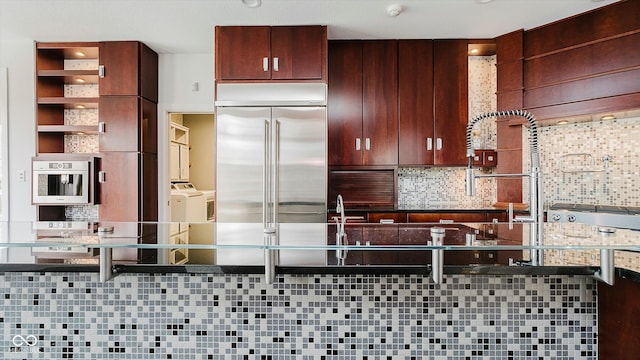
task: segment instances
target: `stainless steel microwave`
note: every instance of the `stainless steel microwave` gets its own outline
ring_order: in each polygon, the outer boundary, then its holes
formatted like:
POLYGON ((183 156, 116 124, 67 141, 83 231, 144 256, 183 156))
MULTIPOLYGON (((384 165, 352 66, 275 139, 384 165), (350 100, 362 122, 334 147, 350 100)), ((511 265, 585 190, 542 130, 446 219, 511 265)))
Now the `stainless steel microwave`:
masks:
POLYGON ((89 193, 90 173, 90 166, 89 161, 77 161, 33 160, 33 204, 88 204, 90 201, 89 193))

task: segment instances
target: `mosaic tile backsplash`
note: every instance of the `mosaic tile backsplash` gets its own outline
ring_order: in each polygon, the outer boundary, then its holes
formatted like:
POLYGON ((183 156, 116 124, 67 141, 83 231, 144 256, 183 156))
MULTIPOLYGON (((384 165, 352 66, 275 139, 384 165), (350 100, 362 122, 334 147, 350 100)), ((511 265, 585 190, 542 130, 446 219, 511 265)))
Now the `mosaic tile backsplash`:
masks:
MULTIPOLYGON (((587 122, 545 127, 539 129, 541 171, 543 175, 544 200, 551 205, 556 202, 640 207, 640 152, 637 147, 640 136, 640 116, 614 120, 587 122)), ((523 155, 527 156, 528 150, 523 149, 523 155)), ((528 140, 528 131, 522 135, 528 140)))
POLYGON ((467 196, 465 192, 465 168, 398 168, 398 207, 405 210, 446 208, 447 209, 473 209, 490 207, 494 204, 497 198, 495 178, 484 178, 476 181, 476 196, 467 196))
POLYGON ((266 286, 261 276, 249 275, 123 274, 106 283, 99 283, 97 273, 50 274, 30 273, 6 273, 0 277, 0 330, 2 334, 1 359, 378 359, 597 359, 597 288, 594 280, 586 277, 555 276, 543 277, 509 276, 445 276, 444 284, 436 285, 426 278, 415 275, 361 276, 279 276, 274 284, 266 286))

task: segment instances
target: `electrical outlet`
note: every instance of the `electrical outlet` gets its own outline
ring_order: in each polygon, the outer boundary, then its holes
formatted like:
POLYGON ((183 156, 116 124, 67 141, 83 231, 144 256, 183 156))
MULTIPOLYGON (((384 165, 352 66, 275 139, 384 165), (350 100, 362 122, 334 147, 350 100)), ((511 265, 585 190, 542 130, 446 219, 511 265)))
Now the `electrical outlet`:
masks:
POLYGON ((21 182, 25 182, 26 180, 26 171, 24 170, 19 170, 18 173, 18 181, 21 182))

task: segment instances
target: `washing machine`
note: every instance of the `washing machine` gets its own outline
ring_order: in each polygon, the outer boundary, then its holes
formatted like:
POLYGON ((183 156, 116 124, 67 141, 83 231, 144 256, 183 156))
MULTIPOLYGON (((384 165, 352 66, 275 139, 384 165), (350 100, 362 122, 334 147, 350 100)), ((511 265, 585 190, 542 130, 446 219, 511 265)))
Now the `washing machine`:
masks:
POLYGON ((172 222, 207 222, 207 208, 206 199, 204 193, 198 190, 190 183, 177 183, 172 184, 171 197, 171 216, 172 222))
POLYGON ((206 221, 209 222, 214 222, 215 220, 215 190, 200 190, 203 194, 205 198, 206 214, 206 221))

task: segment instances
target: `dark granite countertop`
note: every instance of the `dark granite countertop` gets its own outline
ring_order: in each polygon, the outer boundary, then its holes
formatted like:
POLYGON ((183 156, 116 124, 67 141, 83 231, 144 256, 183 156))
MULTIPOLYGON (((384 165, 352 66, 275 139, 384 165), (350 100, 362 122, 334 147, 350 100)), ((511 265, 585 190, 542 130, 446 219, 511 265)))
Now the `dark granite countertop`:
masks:
MULTIPOLYGON (((539 276, 556 275, 593 276, 600 268, 589 266, 510 266, 488 265, 446 266, 442 270, 445 275, 516 275, 539 276)), ((431 271, 431 267, 427 265, 423 266, 339 266, 298 266, 276 267, 276 274, 288 274, 307 275, 322 274, 345 275, 359 274, 368 275, 403 274, 408 275, 414 274, 428 276, 431 271)), ((264 266, 227 266, 205 265, 183 265, 177 266, 155 265, 115 265, 114 274, 125 274, 148 273, 160 274, 175 273, 204 274, 264 274, 264 266)), ((99 267, 95 265, 74 266, 68 265, 38 264, 0 264, 0 273, 15 272, 99 272, 99 267)), ((616 268, 616 276, 640 283, 640 273, 626 269, 616 268)))

